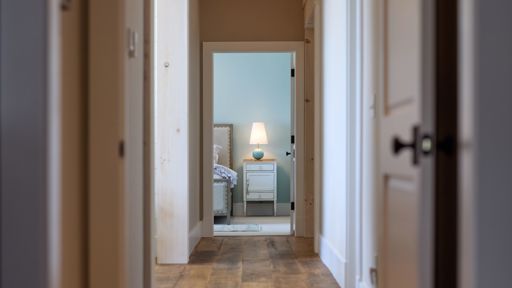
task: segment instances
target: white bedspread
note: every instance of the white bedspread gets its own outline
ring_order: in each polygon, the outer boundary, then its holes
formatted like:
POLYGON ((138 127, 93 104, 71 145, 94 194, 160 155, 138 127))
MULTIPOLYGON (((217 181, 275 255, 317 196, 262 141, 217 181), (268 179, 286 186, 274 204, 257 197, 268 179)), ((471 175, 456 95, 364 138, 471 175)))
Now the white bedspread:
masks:
POLYGON ((230 180, 231 184, 231 188, 235 188, 234 187, 237 183, 237 172, 236 172, 229 168, 225 166, 217 164, 214 164, 214 176, 219 176, 223 179, 227 179, 230 180))

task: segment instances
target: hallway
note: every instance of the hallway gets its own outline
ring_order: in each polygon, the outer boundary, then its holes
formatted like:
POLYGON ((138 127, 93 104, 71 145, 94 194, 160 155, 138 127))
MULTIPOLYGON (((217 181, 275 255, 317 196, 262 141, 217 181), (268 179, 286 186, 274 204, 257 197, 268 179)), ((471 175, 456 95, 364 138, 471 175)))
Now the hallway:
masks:
POLYGON ((160 265, 156 267, 156 288, 182 287, 220 287, 224 288, 235 287, 324 287, 339 287, 329 271, 313 251, 313 239, 307 238, 283 237, 217 237, 213 238, 203 238, 197 246, 192 254, 188 265, 160 265))
MULTIPOLYGON (((507 124, 512 122, 512 32, 512 0, 120 0, 0 0, 0 288, 330 287, 355 288, 512 288, 512 185, 512 130, 507 124), (224 74, 226 91, 236 99, 216 107, 252 118, 244 121, 214 118, 216 89, 214 73, 215 55, 223 53, 294 53, 279 74, 264 74, 287 87, 274 94, 261 89, 262 85, 246 85, 259 62, 249 64, 243 81, 224 74), (257 213, 290 217, 290 237, 265 234, 215 237, 215 217, 230 217, 235 227, 239 216, 247 216, 247 199, 257 213), (226 124, 233 127, 217 150, 240 177, 214 179, 215 153, 213 127, 226 124), (280 127, 286 119, 286 129, 265 128, 266 140, 251 141, 252 123, 274 123, 280 127), (296 113, 283 115, 269 109, 285 107, 296 113), (262 162, 247 164, 264 151, 262 162), (229 144, 239 138, 243 150, 229 144), (228 105, 236 102, 244 111, 228 105), (267 113, 276 119, 260 119, 267 113), (288 95, 291 101, 276 101, 288 95)), ((252 233, 264 227, 251 226, 216 229, 252 233)))

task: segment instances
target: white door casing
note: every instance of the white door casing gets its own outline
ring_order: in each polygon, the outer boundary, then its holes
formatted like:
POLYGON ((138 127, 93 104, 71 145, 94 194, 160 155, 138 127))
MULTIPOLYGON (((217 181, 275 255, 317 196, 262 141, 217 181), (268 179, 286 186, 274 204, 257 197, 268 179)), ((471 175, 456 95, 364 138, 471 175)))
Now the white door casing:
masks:
MULTIPOLYGON (((203 129, 202 133, 203 137, 203 226, 203 237, 213 237, 212 185, 207 183, 213 183, 213 178, 211 166, 212 161, 213 129, 213 53, 220 53, 267 52, 288 52, 294 54, 296 69, 294 90, 296 99, 294 108, 296 112, 295 125, 297 133, 295 134, 296 148, 296 166, 295 179, 304 179, 304 141, 303 137, 304 117, 304 89, 303 85, 304 81, 304 42, 297 41, 293 42, 204 42, 203 44, 203 129)), ((303 184, 295 185, 296 194, 295 215, 296 223, 295 236, 304 236, 305 229, 304 206, 304 197, 303 184)))
POLYGON ((159 0, 154 2, 155 19, 154 42, 154 94, 153 107, 154 111, 154 164, 154 199, 155 203, 157 244, 156 254, 158 264, 166 264, 187 263, 190 249, 188 239, 189 231, 189 152, 191 148, 189 141, 190 126, 189 119, 189 64, 188 60, 189 52, 188 41, 189 37, 188 24, 188 1, 183 0, 177 1, 159 0))
POLYGON ((429 46, 431 34, 430 25, 432 19, 429 1, 414 0, 408 1, 388 0, 382 2, 380 8, 380 71, 380 86, 378 114, 379 126, 379 169, 378 173, 379 199, 379 282, 379 287, 396 288, 430 287, 431 274, 429 261, 432 253, 430 234, 431 224, 429 220, 432 216, 430 201, 432 176, 429 169, 431 160, 419 159, 420 154, 416 152, 419 148, 420 133, 431 128, 429 118, 433 111, 428 103, 431 98, 430 65, 432 59, 429 46), (404 148, 397 152, 393 152, 393 147, 397 140, 414 147, 404 148), (415 134, 413 127, 418 127, 415 134))

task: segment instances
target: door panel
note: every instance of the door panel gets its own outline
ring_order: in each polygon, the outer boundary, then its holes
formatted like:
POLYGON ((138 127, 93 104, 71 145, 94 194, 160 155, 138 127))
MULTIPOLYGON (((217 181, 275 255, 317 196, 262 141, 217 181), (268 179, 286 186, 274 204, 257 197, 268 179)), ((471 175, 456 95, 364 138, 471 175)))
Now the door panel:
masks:
POLYGON ((419 70, 420 54, 419 45, 420 33, 419 24, 420 0, 388 0, 386 10, 386 28, 385 32, 386 50, 386 70, 385 72, 387 76, 385 100, 386 114, 390 114, 395 110, 409 109, 415 106, 413 102, 417 99, 419 92, 419 70))
POLYGON ((417 272, 414 263, 416 262, 417 248, 417 234, 416 224, 418 220, 417 212, 418 210, 416 190, 417 191, 416 179, 412 178, 404 178, 394 175, 386 176, 384 188, 383 227, 384 231, 383 244, 383 253, 382 258, 384 262, 384 273, 387 277, 385 278, 384 287, 416 287, 417 272))
POLYGON ((424 178, 420 167, 416 158, 420 156, 417 152, 421 123, 422 101, 424 84, 422 39, 424 39, 422 0, 388 0, 382 2, 381 11, 382 22, 381 39, 381 62, 379 110, 379 182, 380 200, 379 275, 379 287, 390 288, 408 288, 421 287, 422 271, 420 264, 420 241, 422 217, 429 217, 422 209, 421 201, 422 181, 430 181, 424 178), (411 146, 394 151, 396 141, 411 146))

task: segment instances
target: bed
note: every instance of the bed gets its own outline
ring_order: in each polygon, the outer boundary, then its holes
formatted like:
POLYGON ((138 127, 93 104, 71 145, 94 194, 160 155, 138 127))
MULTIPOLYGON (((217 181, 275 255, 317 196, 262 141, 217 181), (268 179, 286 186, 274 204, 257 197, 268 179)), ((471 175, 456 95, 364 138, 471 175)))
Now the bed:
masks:
POLYGON ((230 222, 232 206, 232 190, 237 183, 237 177, 236 172, 232 170, 233 166, 232 155, 232 136, 233 124, 214 124, 213 143, 213 156, 214 160, 213 167, 213 210, 214 216, 226 216, 228 226, 230 222))

